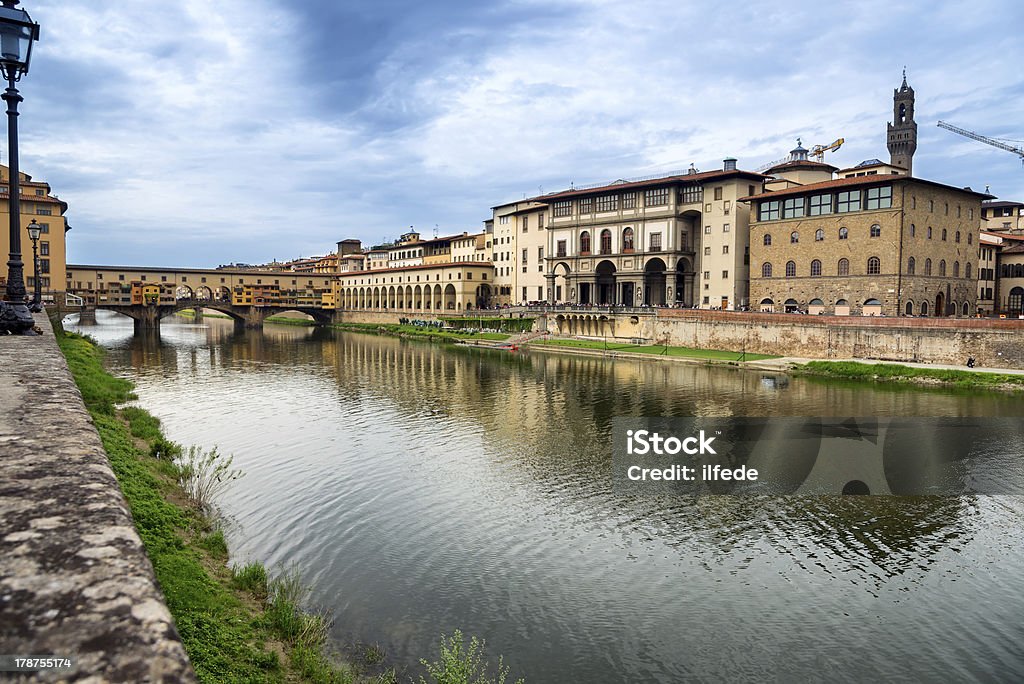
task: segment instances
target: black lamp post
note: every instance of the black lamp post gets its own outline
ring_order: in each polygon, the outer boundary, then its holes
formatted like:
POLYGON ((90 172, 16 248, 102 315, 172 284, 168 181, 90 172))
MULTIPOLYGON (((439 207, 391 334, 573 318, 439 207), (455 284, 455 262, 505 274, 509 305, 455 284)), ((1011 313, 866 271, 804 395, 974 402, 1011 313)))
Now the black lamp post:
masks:
POLYGON ((28 307, 31 312, 42 312, 44 309, 42 304, 41 291, 40 262, 37 247, 41 232, 41 226, 37 223, 35 219, 32 219, 28 229, 29 236, 32 241, 33 256, 34 290, 34 295, 31 305, 28 307))
POLYGON ((21 257, 20 178, 18 149, 17 106, 23 100, 14 84, 28 71, 32 45, 39 36, 39 25, 33 22, 26 11, 17 8, 20 0, 0 0, 0 72, 8 82, 8 87, 0 98, 7 103, 9 150, 9 212, 10 254, 5 302, 0 303, 0 334, 34 335, 34 321, 25 301, 26 294, 23 264, 21 257))

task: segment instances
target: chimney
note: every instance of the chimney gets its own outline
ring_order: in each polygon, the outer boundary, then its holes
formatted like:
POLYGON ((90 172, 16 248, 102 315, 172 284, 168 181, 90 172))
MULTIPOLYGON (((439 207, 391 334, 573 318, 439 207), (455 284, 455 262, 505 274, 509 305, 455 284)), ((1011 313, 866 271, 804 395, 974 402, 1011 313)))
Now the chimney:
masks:
POLYGON ((723 167, 724 171, 733 171, 737 170, 737 159, 729 157, 731 158, 726 158, 723 162, 724 166, 723 167))

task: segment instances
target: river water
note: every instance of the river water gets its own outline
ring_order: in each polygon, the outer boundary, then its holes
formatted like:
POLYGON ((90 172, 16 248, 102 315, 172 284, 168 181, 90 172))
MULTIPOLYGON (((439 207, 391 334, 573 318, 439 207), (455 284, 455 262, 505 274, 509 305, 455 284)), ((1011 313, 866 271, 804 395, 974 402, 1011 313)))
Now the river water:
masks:
POLYGON ((111 371, 136 383, 139 403, 161 419, 168 437, 186 445, 216 446, 246 473, 221 500, 233 562, 259 560, 271 567, 295 567, 312 590, 311 602, 333 611, 337 641, 379 643, 392 663, 415 672, 418 657, 435 655, 439 634, 457 629, 483 637, 528 682, 830 681, 1022 681, 1024 669, 1024 499, 1015 497, 628 498, 612 493, 610 426, 615 416, 891 416, 1023 416, 1024 399, 1007 395, 865 385, 797 378, 784 382, 754 371, 543 353, 513 354, 298 327, 272 326, 236 336, 229 320, 164 320, 161 337, 133 337, 131 320, 99 312, 99 325, 81 328, 108 348, 111 371))

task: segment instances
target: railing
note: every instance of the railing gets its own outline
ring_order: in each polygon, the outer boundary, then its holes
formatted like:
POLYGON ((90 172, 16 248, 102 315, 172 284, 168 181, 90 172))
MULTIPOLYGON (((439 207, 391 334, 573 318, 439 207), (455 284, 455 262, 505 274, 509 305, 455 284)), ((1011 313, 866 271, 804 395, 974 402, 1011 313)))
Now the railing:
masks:
POLYGON ((81 297, 70 293, 66 293, 65 298, 65 305, 69 307, 84 307, 86 301, 81 297))

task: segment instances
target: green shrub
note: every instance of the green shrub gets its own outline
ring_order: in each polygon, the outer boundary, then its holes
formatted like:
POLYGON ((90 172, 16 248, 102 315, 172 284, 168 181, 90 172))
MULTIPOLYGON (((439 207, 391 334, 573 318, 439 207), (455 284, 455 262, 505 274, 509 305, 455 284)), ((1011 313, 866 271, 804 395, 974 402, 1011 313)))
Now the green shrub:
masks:
POLYGON ((196 446, 192 446, 178 459, 179 473, 179 482, 186 495, 195 507, 207 515, 213 515, 216 511, 215 500, 232 481, 239 479, 243 475, 240 470, 232 469, 233 456, 222 457, 216 447, 206 451, 196 446))
POLYGON ((247 591, 260 601, 266 601, 269 593, 267 572, 264 566, 258 562, 251 562, 239 567, 234 565, 231 569, 233 586, 247 591))
MULTIPOLYGON (((432 679, 428 680, 421 675, 419 684, 502 684, 506 682, 510 669, 504 665, 503 658, 499 657, 496 672, 493 676, 489 674, 489 665, 484 658, 485 643, 474 636, 466 646, 462 631, 456 630, 450 638, 442 634, 440 642, 441 659, 433 663, 424 659, 420 661, 432 679)), ((521 684, 524 680, 518 679, 515 684, 521 684)))

